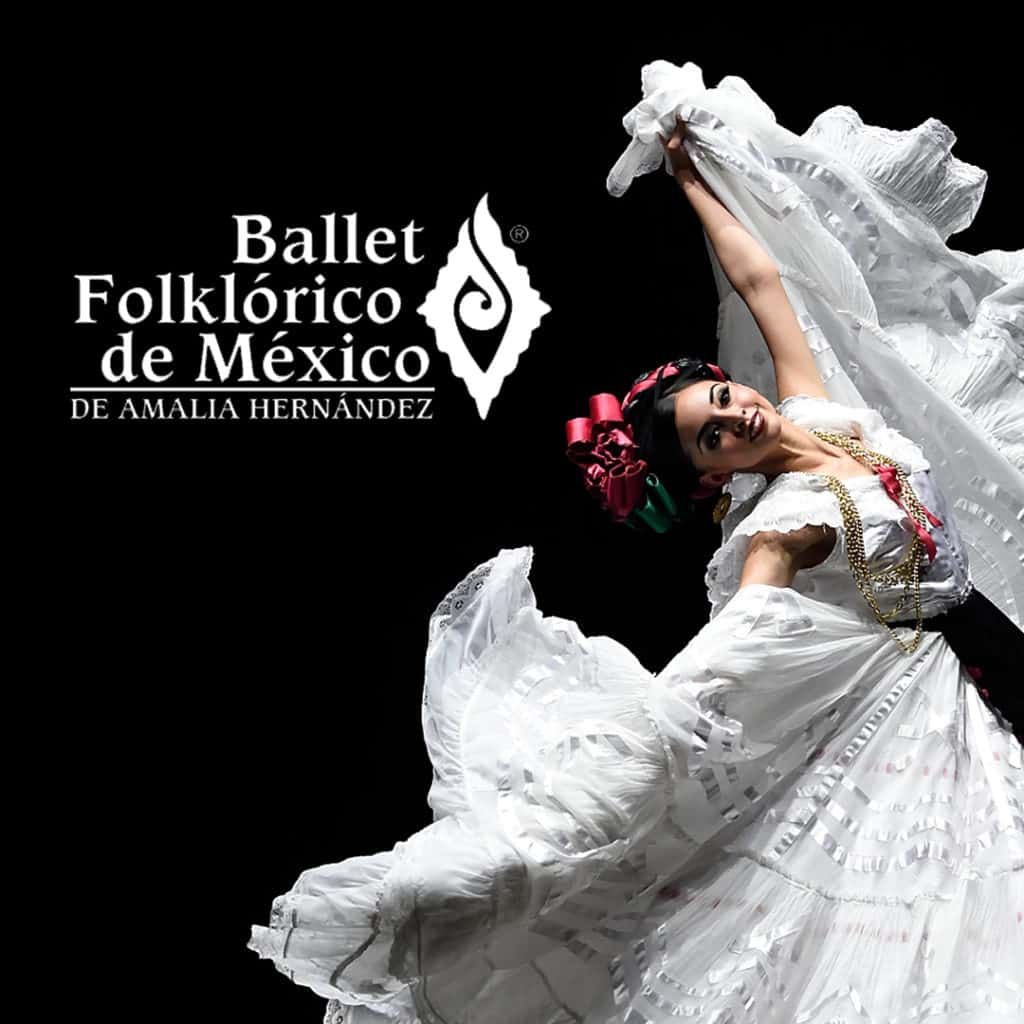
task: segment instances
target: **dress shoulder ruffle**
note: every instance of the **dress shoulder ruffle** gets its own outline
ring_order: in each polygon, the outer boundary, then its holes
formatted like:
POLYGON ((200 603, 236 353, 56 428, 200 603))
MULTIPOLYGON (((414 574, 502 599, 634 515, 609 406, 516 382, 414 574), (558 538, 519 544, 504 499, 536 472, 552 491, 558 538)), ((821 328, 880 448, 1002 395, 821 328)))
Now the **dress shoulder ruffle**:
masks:
MULTIPOLYGON (((723 520, 723 542, 710 559, 704 576, 713 620, 736 593, 751 540, 757 534, 765 532, 791 532, 811 525, 828 526, 838 530, 843 529, 843 519, 837 502, 820 475, 808 473, 787 473, 778 477, 753 501, 744 502, 723 520)), ((842 548, 837 542, 826 561, 830 565, 842 548)))
POLYGON ((842 434, 859 439, 865 446, 896 461, 907 474, 931 468, 920 446, 897 430, 889 426, 877 410, 847 405, 822 397, 799 394, 789 396, 776 406, 778 412, 795 423, 808 429, 821 429, 842 434))
MULTIPOLYGON (((841 532, 845 527, 837 501, 820 473, 791 472, 779 475, 769 484, 762 473, 736 473, 726 486, 733 499, 729 512, 722 523, 723 541, 708 563, 705 581, 713 619, 737 592, 751 538, 761 532, 790 532, 811 525, 829 526, 841 532)), ((858 438, 869 448, 893 459, 907 474, 929 469, 929 464, 920 447, 888 425, 876 410, 845 405, 823 397, 801 394, 789 396, 775 407, 780 414, 807 429, 819 428, 858 438)), ((819 569, 830 569, 843 558, 844 545, 839 541, 819 569)))

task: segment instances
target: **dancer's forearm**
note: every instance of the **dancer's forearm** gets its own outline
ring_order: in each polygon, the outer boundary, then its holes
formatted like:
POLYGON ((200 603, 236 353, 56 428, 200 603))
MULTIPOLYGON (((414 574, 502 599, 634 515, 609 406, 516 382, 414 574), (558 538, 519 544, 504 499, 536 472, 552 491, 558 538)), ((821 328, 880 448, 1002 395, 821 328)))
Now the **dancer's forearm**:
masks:
POLYGON ((751 584, 760 583, 783 588, 791 586, 797 568, 796 561, 793 554, 776 534, 761 533, 754 536, 750 541, 739 584, 740 588, 751 584))
POLYGON ((765 531, 754 534, 750 539, 739 586, 743 587, 755 583, 762 583, 779 587, 790 587, 797 571, 818 565, 828 557, 837 541, 834 528, 822 525, 810 524, 790 531, 765 531))
POLYGON ((767 276, 776 272, 777 268, 769 254, 721 202, 692 167, 678 170, 675 175, 677 182, 699 218, 725 274, 738 293, 744 295, 767 276))

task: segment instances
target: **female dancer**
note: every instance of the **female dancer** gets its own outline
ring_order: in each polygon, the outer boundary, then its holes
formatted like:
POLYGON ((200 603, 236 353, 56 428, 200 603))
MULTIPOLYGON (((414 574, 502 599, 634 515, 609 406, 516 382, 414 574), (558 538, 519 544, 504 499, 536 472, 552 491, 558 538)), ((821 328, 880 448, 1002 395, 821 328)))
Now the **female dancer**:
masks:
POLYGON ((254 926, 249 947, 328 1000, 326 1021, 361 1021, 758 1021, 1016 1020, 1024 1010, 1019 950, 1024 916, 1024 770, 1019 742, 985 702, 945 636, 920 624, 963 603, 982 583, 999 612, 1015 618, 1023 582, 1012 574, 1020 537, 1002 518, 1024 503, 1019 464, 1020 409, 1000 406, 1015 341, 1012 302, 1021 254, 954 255, 936 234, 974 206, 964 165, 934 160, 937 128, 917 151, 874 131, 844 134, 823 114, 819 136, 790 137, 740 79, 704 91, 698 70, 659 63, 645 68, 645 99, 625 120, 633 140, 608 181, 614 195, 662 160, 679 172, 680 133, 667 140, 679 114, 704 182, 735 222, 699 199, 722 295, 719 360, 746 383, 733 382, 720 366, 680 358, 637 380, 621 404, 610 394, 592 396, 591 415, 568 423, 569 453, 616 520, 661 530, 673 525, 704 492, 717 493, 724 540, 707 569, 712 620, 656 675, 622 645, 538 610, 529 583, 532 548, 505 549, 466 575, 430 617, 423 711, 435 821, 390 851, 309 869, 273 905, 269 928, 254 926), (948 321, 910 319, 911 294, 953 311, 948 321), (916 415, 928 420, 928 450, 904 434, 916 415), (973 387, 957 379, 961 349, 972 360, 973 387), (987 339, 984 359, 970 344, 987 339))
MULTIPOLYGON (((688 499, 718 495, 719 522, 731 504, 732 489, 721 491, 736 473, 759 473, 758 489, 783 473, 810 473, 832 479, 831 490, 843 492, 837 481, 845 477, 870 477, 878 470, 853 454, 842 438, 832 441, 782 414, 756 390, 732 380, 710 388, 695 382, 728 377, 720 368, 697 359, 679 359, 639 378, 620 409, 613 395, 595 396, 596 416, 570 424, 570 455, 588 469, 585 483, 617 520, 661 530, 680 518, 674 494, 692 514, 694 507, 688 499), (594 418, 602 425, 628 421, 629 427, 598 454, 590 442, 594 418), (655 471, 658 487, 647 487, 639 466, 655 471), (665 515, 664 499, 672 500, 674 514, 665 515)), ((829 426, 828 394, 773 260, 705 184, 682 144, 687 126, 678 117, 670 140, 658 134, 679 185, 696 211, 725 276, 755 320, 769 351, 779 398, 816 397, 827 404, 809 406, 811 420, 829 426)), ((953 545, 939 557, 924 523, 918 532, 929 557, 925 590, 944 589, 942 604, 931 601, 927 617, 906 624, 943 633, 974 679, 984 679, 981 696, 1003 726, 1014 724, 1019 739, 1024 720, 1020 676, 1024 655, 1024 633, 972 584, 965 551, 954 521, 948 523, 953 545)), ((753 532, 747 540, 741 581, 762 581, 790 587, 797 571, 815 566, 834 550, 834 530, 824 521, 819 527, 753 532)), ((836 406, 830 415, 850 420, 850 412, 836 406)), ((903 509, 890 475, 888 492, 903 509)), ((819 585, 806 575, 799 580, 813 589, 819 585)), ((931 480, 922 478, 919 485, 931 490, 931 480)))

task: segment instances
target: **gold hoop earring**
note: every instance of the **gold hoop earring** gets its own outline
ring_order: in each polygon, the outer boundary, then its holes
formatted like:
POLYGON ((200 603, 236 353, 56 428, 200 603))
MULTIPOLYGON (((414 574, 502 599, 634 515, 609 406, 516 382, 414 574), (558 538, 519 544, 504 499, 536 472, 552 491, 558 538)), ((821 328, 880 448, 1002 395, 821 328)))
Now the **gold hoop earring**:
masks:
POLYGON ((728 492, 723 492, 718 499, 714 507, 712 514, 713 521, 718 525, 724 519, 731 505, 731 494, 728 492))

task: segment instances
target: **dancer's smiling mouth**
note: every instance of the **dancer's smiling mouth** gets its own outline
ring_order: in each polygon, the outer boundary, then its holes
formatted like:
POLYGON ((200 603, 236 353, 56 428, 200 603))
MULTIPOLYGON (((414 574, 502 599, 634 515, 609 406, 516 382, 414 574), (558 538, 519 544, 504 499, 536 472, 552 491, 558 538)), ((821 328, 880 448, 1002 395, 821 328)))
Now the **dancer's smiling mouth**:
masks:
POLYGON ((763 429, 763 416, 759 410, 755 410, 755 412, 751 419, 750 426, 748 432, 750 442, 753 442, 763 429))

